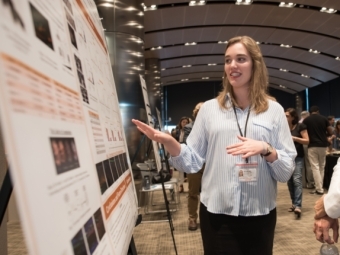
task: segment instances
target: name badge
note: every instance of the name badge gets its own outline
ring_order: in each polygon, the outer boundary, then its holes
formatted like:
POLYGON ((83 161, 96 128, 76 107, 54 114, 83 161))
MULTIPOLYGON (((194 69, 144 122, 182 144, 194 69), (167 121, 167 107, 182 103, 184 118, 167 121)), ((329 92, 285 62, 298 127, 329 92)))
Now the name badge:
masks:
POLYGON ((236 165, 236 169, 239 181, 242 182, 250 182, 257 181, 258 165, 258 163, 257 162, 253 162, 247 163, 241 162, 243 163, 237 163, 236 165))

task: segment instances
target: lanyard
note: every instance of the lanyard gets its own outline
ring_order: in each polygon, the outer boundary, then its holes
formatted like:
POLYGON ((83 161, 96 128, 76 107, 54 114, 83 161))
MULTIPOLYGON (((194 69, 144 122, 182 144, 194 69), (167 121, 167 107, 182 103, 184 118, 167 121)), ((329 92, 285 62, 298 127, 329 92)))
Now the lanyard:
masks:
MULTIPOLYGON (((245 125, 244 136, 243 134, 240 127, 238 119, 236 112, 236 109, 234 104, 233 103, 233 107, 237 123, 238 128, 241 136, 244 137, 246 137, 247 125, 250 113, 251 105, 249 105, 249 107, 247 116, 245 125)), ((248 158, 246 158, 246 163, 248 163, 248 158)))

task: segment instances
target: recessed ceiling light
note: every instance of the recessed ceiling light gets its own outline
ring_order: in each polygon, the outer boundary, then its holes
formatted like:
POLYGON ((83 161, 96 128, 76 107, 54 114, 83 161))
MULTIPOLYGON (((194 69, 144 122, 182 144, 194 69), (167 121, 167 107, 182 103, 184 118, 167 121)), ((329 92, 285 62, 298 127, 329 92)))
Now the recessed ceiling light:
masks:
POLYGON ((285 89, 287 87, 283 85, 280 85, 278 86, 285 89))
POLYGON ((292 46, 293 45, 289 45, 281 44, 280 47, 291 48, 292 46))
POLYGON ((188 79, 181 79, 181 81, 188 81, 188 79))
POLYGON ((162 68, 161 71, 167 70, 166 69, 166 68, 162 68))
POLYGON ((239 5, 248 5, 252 4, 253 0, 236 0, 236 3, 234 4, 239 5))
POLYGON ((191 67, 191 65, 183 65, 183 68, 191 67))
POLYGON ((206 1, 205 0, 201 0, 199 1, 191 1, 189 2, 189 6, 196 6, 205 5, 206 3, 206 1))
POLYGON ((301 76, 307 78, 311 78, 307 75, 301 74, 301 76))
POLYGON ((339 61, 340 61, 340 57, 336 57, 335 59, 339 61))
POLYGON ((320 12, 325 12, 326 13, 333 14, 337 12, 338 11, 332 8, 329 8, 329 9, 325 7, 322 7, 320 10, 320 12))
POLYGON ((308 51, 315 54, 319 54, 321 52, 316 50, 311 49, 308 51))
POLYGON ((215 63, 209 63, 208 66, 214 66, 218 64, 215 63))
POLYGON ((260 44, 262 43, 258 41, 255 43, 260 44))
POLYGON ((218 44, 227 44, 229 42, 227 41, 218 41, 218 44))
POLYGON ((194 45, 198 44, 195 42, 190 42, 192 43, 187 42, 186 44, 185 42, 185 46, 194 45))
POLYGON ((209 79, 209 77, 202 77, 202 79, 209 79))
POLYGON ((148 7, 144 5, 143 4, 144 10, 145 11, 157 10, 157 5, 152 5, 149 7, 148 7))
POLYGON ((281 1, 279 7, 283 7, 292 8, 297 4, 290 2, 288 3, 282 2, 281 1))
POLYGON ((287 71, 289 70, 285 69, 280 68, 279 70, 285 72, 289 72, 287 71))

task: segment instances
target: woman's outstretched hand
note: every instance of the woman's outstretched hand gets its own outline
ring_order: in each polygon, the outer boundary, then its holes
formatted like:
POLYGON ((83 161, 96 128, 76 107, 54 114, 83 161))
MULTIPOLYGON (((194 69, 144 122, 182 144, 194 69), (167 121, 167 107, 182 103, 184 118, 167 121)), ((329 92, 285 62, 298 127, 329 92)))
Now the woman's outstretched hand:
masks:
POLYGON ((180 153, 181 148, 179 143, 170 135, 155 129, 148 125, 144 123, 134 119, 132 119, 132 121, 142 133, 143 133, 150 139, 159 143, 160 143, 164 144, 165 148, 170 154, 172 156, 178 156, 180 153))

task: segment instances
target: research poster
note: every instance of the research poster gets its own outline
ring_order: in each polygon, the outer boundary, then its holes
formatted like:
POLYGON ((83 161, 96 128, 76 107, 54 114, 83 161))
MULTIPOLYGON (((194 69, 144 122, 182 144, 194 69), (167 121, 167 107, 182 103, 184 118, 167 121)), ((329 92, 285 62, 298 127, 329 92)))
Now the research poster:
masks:
MULTIPOLYGON (((155 121, 156 121, 153 117, 151 111, 151 107, 149 102, 148 93, 147 87, 144 78, 140 75, 141 88, 142 90, 147 116, 148 123, 147 124, 153 128, 157 128, 156 125, 155 121)), ((154 150, 156 166, 158 171, 160 171, 162 167, 161 158, 159 152, 161 148, 159 144, 157 142, 153 141, 152 140, 153 150, 154 150)))
POLYGON ((138 214, 136 196, 114 81, 111 69, 111 65, 100 19, 93 0, 6 0, 0 2, 0 117, 10 168, 12 181, 15 189, 25 237, 30 255, 119 255, 126 254, 138 214))

